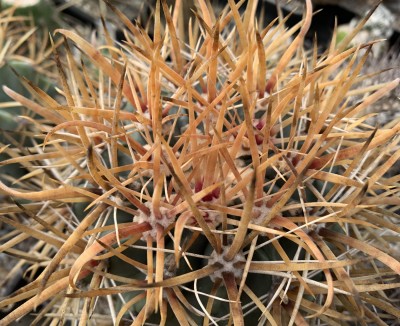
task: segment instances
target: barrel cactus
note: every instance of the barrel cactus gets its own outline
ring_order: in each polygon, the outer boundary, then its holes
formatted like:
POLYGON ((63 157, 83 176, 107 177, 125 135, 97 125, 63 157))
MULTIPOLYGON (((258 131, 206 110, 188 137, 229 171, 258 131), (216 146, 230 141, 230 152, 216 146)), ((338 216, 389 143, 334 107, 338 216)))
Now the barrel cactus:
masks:
POLYGON ((36 88, 30 88, 37 101, 32 101, 5 86, 5 93, 39 116, 30 127, 40 141, 32 145, 27 153, 2 161, 0 165, 21 164, 29 173, 11 186, 0 183, 0 190, 9 200, 1 206, 0 221, 14 227, 14 236, 3 240, 0 250, 23 259, 36 279, 1 301, 0 307, 15 305, 0 322, 2 326, 35 311, 34 323, 62 323, 68 320, 79 324, 244 325, 318 325, 384 324, 399 318, 398 302, 390 300, 398 295, 400 267, 398 245, 399 177, 386 175, 399 158, 400 120, 381 127, 367 125, 364 110, 400 84, 397 80, 363 88, 361 70, 375 41, 349 48, 351 33, 338 45, 334 43, 321 56, 316 48, 305 51, 302 45, 312 17, 311 1, 307 0, 303 21, 290 29, 285 29, 285 18, 279 17, 266 27, 257 15, 257 1, 230 1, 217 18, 208 2, 200 0, 188 26, 183 26, 181 0, 171 8, 162 0, 156 2, 152 37, 138 24, 133 23, 106 0, 108 7, 125 27, 125 41, 117 44, 104 29, 104 44, 92 44, 70 30, 57 30, 56 35, 64 39, 64 54, 54 51, 60 82, 58 94, 52 97, 36 88), (22 253, 14 247, 30 236, 38 240, 29 254, 22 253), (80 50, 81 56, 73 55, 72 45, 80 50))

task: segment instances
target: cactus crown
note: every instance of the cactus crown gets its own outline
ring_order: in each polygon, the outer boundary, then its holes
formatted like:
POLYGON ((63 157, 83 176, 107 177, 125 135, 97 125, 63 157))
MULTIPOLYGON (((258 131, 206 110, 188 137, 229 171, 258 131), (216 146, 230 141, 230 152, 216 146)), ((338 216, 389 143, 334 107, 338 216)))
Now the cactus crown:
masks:
POLYGON ((356 88, 362 81, 361 70, 374 42, 346 49, 352 35, 338 45, 333 42, 324 54, 318 56, 317 47, 305 52, 302 43, 311 21, 312 11, 310 0, 302 22, 289 29, 285 28, 285 18, 280 17, 266 27, 256 15, 257 1, 231 2, 217 18, 206 0, 198 0, 194 16, 185 27, 182 21, 182 0, 170 9, 164 0, 155 6, 152 38, 139 24, 132 23, 107 0, 108 7, 126 27, 125 40, 119 44, 103 29, 104 45, 94 45, 68 29, 55 32, 64 40, 63 49, 54 47, 54 57, 59 73, 60 87, 56 96, 50 96, 26 80, 22 81, 34 96, 34 101, 6 87, 4 91, 13 99, 33 112, 36 117, 27 128, 35 135, 28 150, 19 146, 1 147, 9 157, 0 165, 18 164, 28 172, 12 186, 1 181, 0 190, 15 201, 2 206, 0 220, 15 228, 13 239, 6 239, 0 248, 7 253, 16 253, 14 247, 29 236, 39 240, 30 253, 34 259, 24 258, 32 273, 40 267, 45 268, 34 281, 2 301, 1 307, 27 299, 0 322, 5 325, 39 307, 43 308, 36 319, 79 320, 80 324, 94 323, 104 308, 102 299, 108 297, 112 321, 116 326, 130 319, 135 326, 146 323, 194 325, 253 324, 305 324, 308 320, 328 324, 352 323, 366 318, 379 324, 396 317, 396 308, 388 299, 396 287, 400 266, 390 239, 400 231, 392 219, 398 218, 399 177, 386 178, 387 172, 400 156, 398 145, 400 121, 377 129, 365 124, 364 110, 399 84, 398 80, 366 88, 356 88), (28 225, 20 223, 21 216, 29 217, 28 225), (79 49, 80 59, 71 45, 79 49))

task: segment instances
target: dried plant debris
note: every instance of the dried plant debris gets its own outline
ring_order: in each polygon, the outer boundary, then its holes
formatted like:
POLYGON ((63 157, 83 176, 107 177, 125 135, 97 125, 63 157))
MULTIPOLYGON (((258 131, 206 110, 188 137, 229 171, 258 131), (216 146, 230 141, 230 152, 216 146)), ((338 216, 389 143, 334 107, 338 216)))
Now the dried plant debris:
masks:
MULTIPOLYGON (((0 164, 3 169, 14 165, 26 171, 23 176, 8 175, 0 184, 4 198, 0 207, 0 221, 12 230, 1 238, 0 251, 17 258, 30 281, 1 300, 0 309, 8 309, 0 325, 7 325, 27 315, 31 325, 74 323, 81 325, 178 325, 309 325, 390 325, 400 318, 398 296, 400 283, 399 241, 400 176, 386 174, 399 161, 400 119, 374 128, 366 122, 369 108, 398 87, 400 79, 386 80, 378 85, 365 86, 363 70, 376 41, 349 47, 353 33, 337 45, 335 36, 328 50, 320 56, 317 43, 311 51, 303 50, 303 41, 312 20, 311 0, 307 0, 303 21, 288 30, 282 15, 266 27, 256 13, 257 1, 230 1, 218 17, 206 1, 199 0, 188 25, 183 21, 182 0, 169 7, 164 0, 157 2, 152 23, 152 37, 139 23, 133 23, 108 1, 107 6, 125 27, 125 42, 115 42, 104 25, 101 40, 87 40, 70 30, 57 29, 55 38, 63 43, 53 51, 59 79, 56 95, 51 95, 25 80, 33 99, 4 86, 5 94, 33 113, 29 120, 30 144, 2 142, 1 153, 7 156, 0 164), (18 249, 27 239, 35 239, 28 252, 18 249)), ((361 21, 354 34, 367 20, 361 21)))

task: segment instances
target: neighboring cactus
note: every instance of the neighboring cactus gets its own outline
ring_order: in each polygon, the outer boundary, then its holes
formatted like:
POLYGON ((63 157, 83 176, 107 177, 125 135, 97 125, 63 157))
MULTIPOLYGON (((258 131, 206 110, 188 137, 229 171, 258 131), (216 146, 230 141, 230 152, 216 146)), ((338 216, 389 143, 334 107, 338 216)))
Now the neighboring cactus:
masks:
POLYGON ((44 33, 51 32, 55 29, 60 27, 61 20, 59 16, 59 12, 53 3, 49 0, 2 0, 1 3, 3 9, 7 9, 12 8, 15 12, 15 16, 25 17, 29 20, 32 20, 32 25, 36 26, 41 28, 44 33))
MULTIPOLYGON (((51 62, 52 48, 49 43, 49 32, 42 27, 35 25, 31 15, 26 13, 28 15, 18 14, 21 11, 16 7, 10 7, 6 9, 3 2, 3 7, 0 13, 0 30, 1 34, 0 41, 0 75, 2 84, 26 96, 29 94, 22 85, 17 75, 18 74, 26 78, 36 85, 48 92, 50 85, 54 83, 55 73, 55 65, 51 62)), ((9 101, 9 97, 4 94, 3 90, 0 90, 0 102, 9 101)))
MULTIPOLYGON (((30 92, 22 85, 27 82, 23 77, 50 94, 55 95, 55 90, 50 87, 56 79, 56 66, 50 59, 52 55, 52 48, 49 43, 49 34, 34 26, 30 17, 17 15, 17 7, 4 8, 6 3, 2 3, 3 7, 0 13, 0 76, 2 87, 6 86, 25 96, 30 96, 30 92)), ((28 152, 26 148, 41 141, 34 142, 34 136, 29 130, 28 125, 32 119, 39 118, 39 115, 34 115, 31 111, 24 108, 17 102, 10 102, 10 98, 0 88, 0 143, 7 144, 11 147, 0 151, 0 157, 2 161, 28 152)), ((26 172, 17 164, 0 168, 0 180, 4 182, 10 182, 22 176, 26 172)))
POLYGON ((126 42, 115 45, 105 30, 107 44, 97 48, 69 30, 57 30, 65 39, 65 60, 54 50, 61 86, 56 98, 30 86, 37 104, 5 86, 4 92, 40 117, 32 121, 32 130, 43 135, 42 142, 30 147, 26 155, 17 151, 0 165, 21 164, 29 173, 12 187, 0 183, 0 189, 11 201, 1 206, 0 221, 15 227, 14 237, 3 241, 0 250, 25 260, 31 274, 45 268, 36 279, 0 302, 0 307, 18 303, 0 323, 6 325, 40 307, 33 324, 73 322, 83 325, 104 321, 109 324, 228 325, 270 324, 275 325, 310 324, 348 325, 356 323, 386 324, 399 317, 397 303, 389 298, 399 287, 400 261, 396 241, 400 231, 394 220, 398 218, 400 184, 398 175, 387 179, 385 175, 399 158, 400 120, 384 130, 365 125, 364 110, 399 85, 398 79, 381 85, 359 102, 352 104, 363 77, 359 74, 374 42, 346 49, 351 35, 337 46, 334 42, 324 55, 317 57, 317 50, 306 53, 302 48, 303 39, 310 25, 312 10, 308 0, 304 21, 287 31, 282 18, 265 27, 255 16, 257 1, 247 1, 243 10, 232 0, 217 19, 205 0, 198 0, 197 20, 187 27, 179 24, 180 0, 170 13, 166 1, 156 2, 153 39, 109 3, 109 7, 126 26, 126 42), (30 236, 39 240, 28 255, 13 248, 30 236), (187 30, 188 45, 178 39, 178 31, 187 30), (69 42, 81 50, 82 58, 74 58, 69 42), (104 308, 102 297, 108 297, 109 311, 104 308), (163 27, 160 17, 163 11, 166 23, 163 27))

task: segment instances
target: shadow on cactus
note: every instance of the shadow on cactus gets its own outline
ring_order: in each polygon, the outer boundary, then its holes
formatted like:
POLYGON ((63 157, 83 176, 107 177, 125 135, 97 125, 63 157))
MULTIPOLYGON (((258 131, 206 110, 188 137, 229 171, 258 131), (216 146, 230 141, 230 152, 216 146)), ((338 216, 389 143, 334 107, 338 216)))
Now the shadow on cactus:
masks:
POLYGON ((22 257, 31 270, 45 269, 34 281, 2 300, 0 306, 16 305, 0 324, 5 325, 37 309, 34 323, 76 321, 82 325, 105 321, 111 324, 253 325, 257 324, 284 325, 300 324, 349 325, 356 323, 384 324, 399 318, 397 302, 393 300, 398 293, 400 268, 398 246, 399 176, 385 177, 400 156, 399 143, 400 120, 388 127, 375 128, 365 124, 364 110, 398 85, 398 80, 367 88, 357 88, 362 80, 360 72, 374 42, 346 49, 352 35, 318 57, 316 48, 306 52, 301 45, 310 24, 313 8, 308 0, 304 20, 289 30, 285 29, 285 19, 281 18, 266 26, 255 16, 257 1, 236 3, 232 0, 217 18, 205 1, 197 0, 196 18, 182 26, 180 1, 170 10, 165 1, 157 2, 154 17, 154 36, 150 37, 138 24, 133 24, 108 2, 108 7, 126 27, 126 42, 115 44, 105 29, 106 44, 97 47, 67 29, 56 32, 64 38, 66 60, 54 51, 61 84, 57 98, 32 88, 37 104, 6 87, 4 91, 12 98, 41 116, 33 127, 44 133, 42 143, 30 149, 30 154, 3 161, 0 165, 21 164, 30 171, 26 178, 10 187, 0 183, 0 190, 18 203, 2 205, 0 221, 15 227, 14 238, 4 241, 0 248, 10 255, 18 255, 13 247, 28 237, 37 238, 38 244, 29 254, 22 257), (80 50, 83 58, 76 58, 71 51, 72 44, 80 50), (41 169, 35 168, 33 162, 41 162, 41 169), (362 101, 353 101, 362 93, 362 101))

